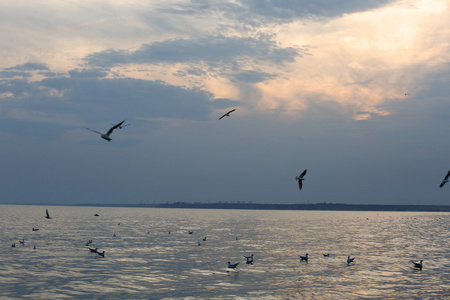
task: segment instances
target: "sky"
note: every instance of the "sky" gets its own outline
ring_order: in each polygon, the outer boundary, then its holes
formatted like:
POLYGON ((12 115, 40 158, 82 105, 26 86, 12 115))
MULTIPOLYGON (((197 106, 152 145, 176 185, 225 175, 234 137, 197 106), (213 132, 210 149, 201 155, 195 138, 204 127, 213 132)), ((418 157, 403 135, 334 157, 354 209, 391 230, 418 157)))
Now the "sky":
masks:
POLYGON ((1 146, 0 203, 99 204, 127 204, 176 202, 243 202, 293 204, 317 203, 450 205, 450 185, 438 187, 450 167, 450 0, 178 0, 139 0, 41 1, 7 0, 0 2, 0 136, 1 146), (123 120, 130 125, 113 131, 110 143, 86 128, 104 132, 123 120), (301 192, 294 177, 306 169, 307 173, 301 192), (219 121, 218 117, 232 109, 237 110, 219 121))

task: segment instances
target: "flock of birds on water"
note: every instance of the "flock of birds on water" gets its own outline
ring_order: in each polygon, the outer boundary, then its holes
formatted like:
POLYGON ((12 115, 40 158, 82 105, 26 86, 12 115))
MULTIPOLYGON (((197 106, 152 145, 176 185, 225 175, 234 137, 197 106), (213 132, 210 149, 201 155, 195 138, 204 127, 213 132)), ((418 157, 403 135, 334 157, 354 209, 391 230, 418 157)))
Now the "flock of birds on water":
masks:
MULTIPOLYGON (((131 125, 132 124, 126 124, 124 125, 125 120, 124 120, 110 128, 106 133, 102 133, 98 131, 93 130, 89 128, 85 128, 88 130, 96 133, 100 135, 101 137, 109 142, 112 140, 110 136, 116 128, 122 129, 123 127, 131 125)), ((295 178, 298 182, 299 191, 300 190, 302 190, 304 177, 307 172, 306 168, 301 174, 295 177, 295 178)), ((450 169, 440 184, 440 188, 442 188, 445 184, 449 182, 450 173, 450 169)), ((232 112, 236 111, 236 109, 232 109, 218 118, 218 120, 220 120, 227 116, 229 117, 232 112)))
MULTIPOLYGON (((87 246, 90 253, 98 254, 98 256, 104 258, 106 251, 101 251, 96 248, 92 248, 90 247, 93 242, 94 241, 90 240, 84 245, 87 246)), ((411 260, 414 269, 422 270, 423 266, 423 259, 418 262, 411 260)), ((252 254, 248 256, 244 255, 244 257, 246 260, 246 264, 253 265, 254 259, 254 255, 252 254)), ((226 263, 228 264, 227 268, 231 270, 236 270, 240 262, 232 263, 229 261, 226 263)), ((300 261, 308 263, 309 258, 309 254, 307 252, 304 256, 300 255, 299 257, 300 261)), ((347 265, 354 263, 355 257, 347 256, 347 265)), ((52 219, 47 208, 45 218, 48 219, 52 219)), ((23 240, 18 240, 20 245, 25 246, 25 239, 21 239, 23 240)), ((306 174, 306 169, 303 173, 296 177, 302 177, 306 174)), ((326 253, 328 254, 323 254, 324 257, 330 257, 330 253, 326 253)), ((37 231, 40 229, 32 227, 32 231, 37 231)), ((188 231, 188 234, 193 234, 195 231, 188 231)), ((14 242, 11 246, 15 249, 16 245, 14 242)), ((34 245, 32 250, 37 250, 36 245, 34 245)), ((204 243, 207 239, 206 236, 202 240, 204 243)), ((450 170, 446 177, 446 178, 450 177, 450 170)), ((201 242, 198 242, 198 246, 202 246, 201 242)), ((114 232, 113 237, 116 237, 116 234, 114 232)), ((299 180, 299 185, 303 179, 299 180)), ((240 240, 237 236, 235 240, 240 240)), ((97 213, 93 216, 99 216, 97 213)), ((168 231, 168 234, 171 234, 171 231, 168 231)), ((300 188, 301 190, 301 184, 300 188)), ((120 225, 120 223, 117 224, 120 225)))

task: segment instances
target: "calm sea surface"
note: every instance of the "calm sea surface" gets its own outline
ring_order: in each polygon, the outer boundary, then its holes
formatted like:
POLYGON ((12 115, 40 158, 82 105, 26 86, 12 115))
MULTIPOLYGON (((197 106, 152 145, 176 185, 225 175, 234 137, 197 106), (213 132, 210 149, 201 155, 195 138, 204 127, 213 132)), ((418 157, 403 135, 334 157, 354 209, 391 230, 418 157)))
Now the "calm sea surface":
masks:
POLYGON ((295 211, 217 210, 86 207, 33 206, 16 206, 0 205, 0 299, 271 299, 450 299, 450 213, 295 211), (93 241, 91 247, 106 251, 105 258, 89 251, 85 243, 89 240, 93 241), (413 270, 411 260, 423 260, 423 270, 413 270), (240 262, 237 271, 227 269, 227 261, 240 262), (254 254, 254 265, 247 265, 243 256, 254 254), (309 263, 300 262, 299 255, 309 254, 309 263), (346 260, 348 254, 355 258, 355 263, 348 267, 346 260), (52 219, 45 219, 45 209, 49 210, 52 219), (18 242, 25 238, 24 246, 18 242))

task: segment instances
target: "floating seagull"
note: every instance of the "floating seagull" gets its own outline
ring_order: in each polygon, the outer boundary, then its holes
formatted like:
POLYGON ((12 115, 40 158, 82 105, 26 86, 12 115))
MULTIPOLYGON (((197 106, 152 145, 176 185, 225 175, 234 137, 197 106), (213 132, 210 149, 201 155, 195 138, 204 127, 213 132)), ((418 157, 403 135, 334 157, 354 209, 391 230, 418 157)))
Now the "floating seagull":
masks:
POLYGON ((203 241, 206 241, 206 237, 205 238, 204 236, 203 241))
POLYGON ((44 218, 51 219, 50 215, 49 214, 48 209, 46 209, 46 217, 44 218))
POLYGON ((24 246, 24 243, 25 239, 23 239, 20 241, 18 242, 24 246))
POLYGON ((99 216, 99 214, 94 214, 94 216, 99 216))
POLYGON ((117 234, 113 233, 113 237, 116 237, 116 235, 117 234))
POLYGON ((303 261, 304 261, 308 262, 309 256, 308 258, 308 254, 307 252, 305 256, 300 256, 300 260, 303 261))
POLYGON ((354 259, 356 258, 350 258, 350 256, 348 256, 347 261, 348 266, 350 263, 354 262, 354 259))
POLYGON ((236 109, 233 109, 229 111, 220 117, 218 120, 220 120, 226 116, 230 116, 230 113, 234 112, 236 109))
POLYGON ((188 231, 189 234, 193 234, 193 231, 188 231))
POLYGON ((12 247, 15 247, 15 243, 14 244, 13 242, 12 247))
POLYGON ((38 231, 40 229, 36 228, 34 228, 33 226, 32 231, 38 231))
POLYGON ((90 246, 88 245, 92 244, 92 240, 89 240, 86 244, 86 246, 90 246))
POLYGON ((249 256, 245 256, 244 254, 244 258, 246 258, 246 264, 253 264, 253 259, 254 255, 252 254, 249 256))
POLYGON ((201 244, 202 243, 198 242, 198 246, 201 246, 201 244))
POLYGON ((422 261, 421 259, 419 263, 417 263, 413 261, 410 261, 413 263, 414 267, 414 268, 418 268, 418 269, 422 270, 423 264, 422 265, 422 261))
POLYGON ((104 257, 105 253, 105 251, 101 252, 97 252, 98 255, 102 257, 104 257))
POLYGON ((296 180, 298 181, 299 189, 300 191, 302 188, 302 182, 304 179, 305 174, 307 173, 307 169, 305 169, 300 175, 296 176, 296 180))
POLYGON ((168 234, 171 234, 171 231, 168 231, 168 234))
POLYGON ((34 245, 33 248, 33 250, 36 250, 36 245, 34 245))
POLYGON ((90 252, 92 252, 97 253, 98 251, 97 250, 98 248, 93 249, 95 248, 89 248, 90 252))
POLYGON ((330 256, 329 252, 328 254, 323 254, 324 257, 330 257, 330 256))
POLYGON ((110 137, 111 133, 116 129, 120 127, 124 122, 125 120, 119 123, 120 124, 115 125, 109 129, 107 133, 105 134, 102 133, 97 131, 86 128, 87 130, 100 134, 102 138, 110 142, 112 139, 110 137))
POLYGON ((234 264, 231 264, 229 260, 228 262, 228 268, 236 269, 239 264, 239 262, 234 264))
POLYGON ((449 183, 450 170, 449 170, 442 182, 441 181, 440 188, 442 188, 448 181, 449 183))

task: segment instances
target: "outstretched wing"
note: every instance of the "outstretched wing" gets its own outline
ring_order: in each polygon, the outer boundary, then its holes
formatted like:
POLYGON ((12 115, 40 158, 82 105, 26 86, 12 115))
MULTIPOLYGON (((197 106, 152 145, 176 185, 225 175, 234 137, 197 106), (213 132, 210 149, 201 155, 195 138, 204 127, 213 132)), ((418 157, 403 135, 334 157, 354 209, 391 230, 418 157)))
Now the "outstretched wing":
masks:
POLYGON ((302 180, 298 180, 299 190, 302 190, 302 180))
POLYGON ((49 216, 50 218, 49 213, 47 208, 46 213, 47 218, 49 218, 49 216))
POLYGON ((99 133, 97 134, 103 135, 103 133, 93 130, 89 128, 85 128, 88 130, 92 132, 99 133))
POLYGON ((445 185, 446 181, 442 181, 440 185, 440 189, 441 188, 445 185))
POLYGON ((446 175, 444 180, 448 180, 448 179, 450 176, 450 169, 446 175))
POLYGON ((307 171, 307 169, 305 169, 300 175, 299 177, 302 178, 306 175, 307 171))
POLYGON ((125 121, 125 120, 116 125, 110 128, 106 135, 107 135, 109 136, 114 130, 122 125, 125 121))

